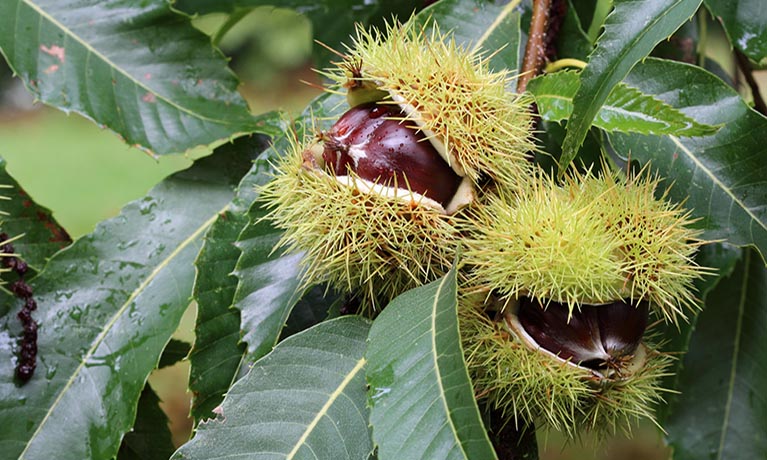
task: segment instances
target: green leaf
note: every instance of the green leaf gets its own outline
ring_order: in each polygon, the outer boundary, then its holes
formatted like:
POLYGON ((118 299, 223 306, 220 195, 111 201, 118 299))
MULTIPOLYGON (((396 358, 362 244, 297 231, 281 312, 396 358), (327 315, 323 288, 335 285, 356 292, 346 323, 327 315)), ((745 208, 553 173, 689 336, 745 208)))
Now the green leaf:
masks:
POLYGON ((87 0, 74 3, 55 0, 8 0, 0 17, 0 49, 14 71, 37 98, 66 112, 74 111, 116 132, 129 144, 160 154, 186 151, 193 147, 232 137, 235 133, 254 132, 254 122, 243 99, 236 91, 237 80, 227 67, 224 57, 210 45, 208 38, 191 26, 188 20, 171 12, 166 0, 147 0, 140 2, 127 2, 120 0, 87 0))
POLYGON ((572 114, 568 122, 562 157, 560 161, 560 174, 564 173, 568 165, 575 157, 593 121, 614 87, 626 76, 634 65, 647 56, 658 43, 668 37, 695 13, 702 0, 615 0, 615 8, 605 21, 604 32, 597 42, 597 46, 589 57, 589 62, 582 74, 580 86, 574 97, 572 114))
POLYGON ((173 459, 203 459, 210 460, 235 457, 253 459, 313 459, 352 460, 367 459, 372 450, 368 426, 364 372, 365 341, 370 327, 368 320, 348 316, 325 322, 283 341, 269 354, 255 364, 247 375, 235 384, 228 393, 220 409, 218 418, 200 424, 194 438, 178 450, 173 459))
POLYGON ((173 365, 187 357, 191 349, 191 345, 187 342, 175 339, 171 339, 166 346, 161 355, 157 368, 160 369, 173 365))
MULTIPOLYGON (((711 243, 703 246, 696 256, 696 261, 699 265, 714 269, 713 273, 698 280, 695 284, 697 295, 702 301, 701 307, 704 306, 709 293, 717 286, 721 279, 728 277, 732 274, 736 264, 742 256, 741 248, 724 243, 711 243)), ((677 355, 687 352, 690 346, 690 341, 700 315, 696 314, 690 316, 688 321, 684 321, 677 324, 664 324, 660 326, 660 331, 663 335, 663 350, 677 355)), ((683 358, 674 361, 668 375, 664 380, 662 387, 673 391, 664 396, 667 404, 661 405, 658 409, 658 420, 664 427, 676 402, 684 391, 680 379, 683 374, 684 362, 683 358)))
POLYGON ((239 281, 234 297, 233 304, 241 313, 241 338, 247 345, 247 361, 252 362, 269 352, 276 343, 293 307, 300 299, 303 293, 300 289, 302 278, 302 270, 300 263, 304 253, 271 252, 282 236, 282 231, 273 227, 270 221, 263 220, 267 213, 261 202, 255 202, 249 212, 250 222, 240 235, 236 244, 241 253, 233 273, 239 281))
MULTIPOLYGON (((282 231, 273 227, 269 221, 264 219, 267 213, 260 201, 254 201, 248 212, 249 222, 237 238, 236 246, 242 252, 232 273, 239 279, 232 303, 241 313, 241 338, 247 345, 245 362, 253 362, 269 352, 278 341, 290 313, 304 293, 300 290, 302 271, 300 263, 304 253, 286 254, 280 251, 272 252, 282 235, 282 231)), ((343 96, 323 94, 313 101, 295 125, 295 134, 299 140, 303 138, 305 129, 312 129, 312 118, 317 129, 327 129, 340 114, 343 96)), ((291 148, 286 137, 276 142, 272 150, 276 155, 283 155, 291 148)), ((274 173, 265 158, 266 174, 274 173)))
POLYGON ((370 388, 372 406, 370 419, 380 460, 410 459, 497 459, 482 423, 465 363, 460 342, 457 315, 456 271, 452 269, 446 276, 425 286, 411 290, 394 299, 379 315, 371 329, 366 357, 368 361, 367 378, 370 388))
MULTIPOLYGON (((343 52, 343 43, 350 44, 349 36, 353 31, 355 24, 383 26, 385 20, 391 22, 393 16, 406 21, 420 5, 410 0, 242 0, 176 0, 173 7, 188 14, 218 12, 225 12, 239 14, 250 9, 263 6, 270 6, 293 9, 309 18, 313 25, 313 35, 316 40, 338 51, 343 52)), ((321 68, 337 57, 324 47, 315 43, 313 51, 317 62, 321 68)))
POLYGON ((19 388, 13 381, 13 345, 19 329, 12 314, 0 319, 0 416, 4 420, 23 420, 23 423, 6 423, 0 435, 0 451, 9 458, 79 460, 86 459, 109 459, 116 454, 123 434, 132 427, 140 391, 188 306, 194 277, 193 260, 199 250, 202 235, 232 199, 235 186, 250 164, 249 158, 225 153, 198 160, 190 169, 174 174, 154 188, 147 196, 126 206, 118 216, 102 223, 92 232, 51 258, 44 271, 31 282, 38 305, 35 317, 39 324, 39 353, 36 375, 25 385, 19 388))
POLYGON ((144 388, 139 399, 136 420, 131 432, 127 433, 124 437, 117 456, 117 460, 166 460, 172 455, 175 449, 172 442, 171 433, 168 426, 168 418, 159 405, 160 400, 148 383, 144 388))
POLYGON ((68 234, 52 217, 50 210, 35 203, 6 170, 7 163, 0 157, 0 196, 5 197, 0 203, 0 231, 12 238, 23 234, 22 238, 15 240, 12 244, 17 254, 36 271, 40 271, 48 258, 60 249, 71 243, 71 239, 68 234))
MULTIPOLYGON (((241 253, 233 243, 248 221, 247 210, 256 195, 255 186, 268 180, 268 172, 272 170, 265 160, 259 158, 239 184, 236 195, 229 208, 218 218, 205 235, 203 246, 195 262, 197 273, 194 287, 193 296, 197 303, 197 315, 195 327, 195 343, 189 358, 191 366, 189 387, 193 394, 191 413, 196 420, 213 416, 212 410, 219 405, 237 373, 244 348, 240 343, 240 316, 238 310, 231 308, 238 279, 231 274, 241 253)), ((253 156, 267 147, 267 140, 264 136, 240 137, 233 144, 219 148, 229 150, 234 155, 253 156)), ((271 123, 280 122, 276 117, 271 123)))
POLYGON ((763 0, 704 0, 705 4, 714 16, 721 21, 731 45, 741 51, 752 60, 760 65, 767 65, 767 10, 763 0))
POLYGON ((697 225, 705 231, 704 237, 711 240, 722 239, 736 245, 755 245, 763 255, 767 254, 767 192, 764 180, 767 175, 767 145, 763 135, 767 130, 767 119, 748 107, 736 92, 712 74, 695 66, 650 58, 636 68, 625 82, 648 94, 656 94, 658 98, 696 120, 712 125, 723 125, 718 132, 710 136, 694 138, 682 138, 671 135, 661 137, 618 133, 608 135, 612 146, 621 155, 644 163, 651 162, 652 167, 671 184, 669 199, 683 203, 700 220, 697 225))
POLYGON ((490 68, 495 71, 509 70, 514 72, 520 69, 520 1, 512 1, 504 4, 479 0, 442 0, 429 7, 416 17, 416 21, 422 24, 429 20, 434 20, 443 32, 452 31, 457 42, 473 50, 482 50, 485 55, 492 55, 489 62, 490 68))
POLYGON ((743 254, 731 275, 721 280, 717 286, 707 297, 705 309, 700 313, 679 378, 679 389, 682 393, 673 406, 666 427, 676 460, 711 458, 733 460, 767 458, 767 399, 764 392, 767 373, 763 351, 767 346, 767 269, 754 250, 744 248, 743 254))
MULTIPOLYGON (((254 205, 254 216, 247 211, 257 196, 256 186, 266 183, 274 172, 273 164, 288 147, 282 131, 276 145, 264 151, 239 185, 237 195, 230 208, 211 228, 205 238, 205 243, 196 262, 198 273, 195 285, 195 298, 198 302, 195 344, 191 354, 190 387, 194 394, 191 414, 198 421, 212 416, 212 410, 218 406, 227 390, 249 364, 267 353, 278 341, 285 323, 301 293, 294 293, 298 276, 297 257, 271 253, 274 243, 282 233, 265 221, 261 221, 260 206, 254 205), (272 297, 270 301, 260 298, 258 292, 277 292, 285 294, 272 297), (278 273, 288 273, 289 284, 283 285, 278 273), (241 341, 243 335, 251 346, 250 351, 241 341), (244 236, 238 246, 233 243, 244 236), (245 320, 241 326, 241 309, 245 320)), ((342 100, 339 96, 320 95, 296 123, 308 123, 309 111, 323 114, 342 100)), ((246 151, 257 151, 263 147, 262 140, 252 139, 237 147, 246 151)), ((279 120, 266 123, 267 128, 279 120)))
MULTIPOLYGON (((568 4, 566 14, 556 39, 557 53, 559 58, 573 58, 583 60, 587 59, 593 48, 592 44, 582 25, 578 12, 578 7, 574 5, 572 0, 568 0, 568 4)), ((594 1, 590 5, 585 8, 591 8, 591 15, 593 16, 594 1)))
MULTIPOLYGON (((689 117, 658 99, 620 82, 615 86, 596 116, 593 125, 607 131, 634 132, 645 134, 673 134, 679 136, 698 136, 711 134, 717 131, 718 127, 702 124, 689 117)), ((535 97, 540 115, 544 120, 557 122, 567 119, 573 111, 572 101, 579 85, 579 73, 572 71, 563 71, 537 77, 529 82, 528 90, 535 97)))

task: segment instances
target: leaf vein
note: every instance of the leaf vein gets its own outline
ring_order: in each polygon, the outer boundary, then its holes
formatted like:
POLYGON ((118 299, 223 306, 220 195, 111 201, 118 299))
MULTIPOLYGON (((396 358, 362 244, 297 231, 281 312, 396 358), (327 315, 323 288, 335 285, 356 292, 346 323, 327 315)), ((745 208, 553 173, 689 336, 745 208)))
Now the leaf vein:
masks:
MULTIPOLYGON (((707 168, 700 161, 676 136, 668 136, 685 154, 695 165, 700 170, 709 177, 712 183, 712 196, 714 186, 716 186, 727 195, 731 198, 732 202, 738 204, 741 209, 754 221, 758 223, 762 229, 767 230, 767 223, 761 222, 751 209, 736 196, 732 192, 722 181, 707 168)), ((709 200, 709 207, 711 204, 711 200, 709 200)))
MULTIPOLYGON (((157 96, 160 100, 179 111, 205 121, 226 125, 231 124, 225 120, 208 117, 193 111, 174 102, 158 92, 148 87, 118 66, 107 57, 94 48, 88 43, 82 40, 75 34, 71 28, 67 27, 36 5, 27 0, 21 0, 40 15, 40 23, 44 18, 82 45, 88 52, 92 53, 108 64, 112 69, 116 69, 123 75, 136 85, 157 96)), ((38 44, 40 39, 38 30, 38 44)), ((40 25, 39 30, 43 30, 40 25)))
POLYGON ((40 432, 50 418, 77 377, 85 367, 86 361, 93 355, 115 325, 118 320, 136 298, 167 265, 213 223, 220 213, 228 208, 228 203, 222 210, 215 213, 188 237, 183 241, 164 259, 154 269, 132 293, 120 308, 115 312, 96 338, 91 346, 80 359, 77 367, 67 381, 47 411, 37 428, 29 439, 19 458, 23 458, 40 432))

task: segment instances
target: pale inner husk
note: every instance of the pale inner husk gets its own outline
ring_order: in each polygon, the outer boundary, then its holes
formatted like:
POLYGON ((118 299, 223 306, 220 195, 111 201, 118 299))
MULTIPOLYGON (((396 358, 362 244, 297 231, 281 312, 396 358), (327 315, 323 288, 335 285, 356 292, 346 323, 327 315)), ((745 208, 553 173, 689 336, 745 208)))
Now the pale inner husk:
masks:
POLYGON ((466 172, 461 166, 454 155, 448 154, 449 150, 441 136, 434 132, 424 128, 425 122, 417 109, 412 105, 406 102, 404 98, 395 92, 389 91, 390 96, 404 112, 409 120, 413 121, 421 130, 440 155, 445 161, 454 171, 459 177, 466 177, 466 172))
POLYGON ((467 178, 463 178, 456 192, 451 200, 445 208, 438 202, 422 194, 406 189, 376 183, 362 178, 350 176, 334 176, 337 181, 346 186, 352 187, 362 193, 376 195, 395 199, 409 205, 413 205, 424 206, 443 214, 451 215, 472 202, 474 198, 474 192, 472 182, 467 178))

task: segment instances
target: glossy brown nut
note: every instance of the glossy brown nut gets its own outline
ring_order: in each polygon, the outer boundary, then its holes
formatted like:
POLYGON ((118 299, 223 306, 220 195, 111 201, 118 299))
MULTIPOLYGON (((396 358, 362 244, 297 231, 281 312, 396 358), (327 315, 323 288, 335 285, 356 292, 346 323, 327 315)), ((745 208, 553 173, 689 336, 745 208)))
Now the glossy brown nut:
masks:
POLYGON ((426 196, 446 206, 456 193, 461 179, 443 159, 421 131, 410 121, 399 121, 406 116, 397 105, 378 105, 373 103, 361 105, 348 110, 325 135, 323 159, 331 172, 338 176, 348 175, 350 171, 365 180, 384 185, 407 189, 426 196))
POLYGON ((562 358, 592 369, 618 368, 633 355, 640 343, 648 323, 648 304, 644 301, 635 306, 620 300, 607 305, 584 305, 574 311, 568 321, 569 310, 566 305, 554 302, 542 305, 536 300, 524 296, 519 302, 518 319, 523 328, 538 345, 562 358))

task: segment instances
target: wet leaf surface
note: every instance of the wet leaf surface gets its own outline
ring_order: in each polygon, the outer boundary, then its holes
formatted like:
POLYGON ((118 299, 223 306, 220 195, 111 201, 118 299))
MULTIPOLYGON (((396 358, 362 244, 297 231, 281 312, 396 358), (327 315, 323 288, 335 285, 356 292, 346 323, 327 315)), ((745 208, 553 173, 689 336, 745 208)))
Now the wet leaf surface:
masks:
POLYGON ((13 379, 15 342, 19 332, 15 315, 4 315, 0 328, 0 415, 7 420, 23 420, 23 423, 6 424, 0 435, 0 451, 9 458, 106 459, 116 455, 122 436, 132 427, 140 392, 188 305, 194 277, 193 261, 199 250, 203 234, 232 198, 235 186, 250 164, 250 159, 230 153, 203 158, 189 169, 175 174, 158 185, 145 197, 127 205, 118 216, 99 224, 93 233, 86 235, 51 259, 43 272, 31 282, 39 308, 34 314, 39 326, 39 350, 37 371, 31 381, 20 387, 13 379))
POLYGON ((604 30, 588 60, 588 64, 582 73, 580 86, 573 99, 573 111, 568 123, 566 136, 563 144, 560 173, 562 173, 577 154, 595 117, 613 89, 639 61, 648 56, 654 47, 673 33, 697 11, 702 0, 615 0, 613 12, 605 19, 604 30))
POLYGON ((373 450, 368 427, 368 413, 364 372, 365 360, 363 356, 370 324, 362 318, 347 316, 319 324, 287 339, 275 347, 273 351, 254 364, 247 375, 233 385, 217 412, 218 418, 200 424, 194 438, 178 450, 173 459, 202 459, 209 460, 238 457, 252 459, 302 459, 365 460, 373 450))
POLYGON ((223 55, 212 47, 208 38, 193 27, 186 18, 172 12, 165 0, 137 2, 88 0, 72 3, 53 0, 12 0, 5 3, 0 19, 0 50, 30 92, 43 102, 67 112, 74 111, 115 132, 128 143, 158 154, 182 152, 199 145, 207 145, 240 133, 257 130, 246 103, 237 91, 238 80, 227 67, 223 55))
POLYGON ((371 409, 370 421, 380 460, 391 460, 409 458, 438 459, 490 459, 497 458, 481 420, 461 348, 458 326, 456 272, 452 269, 446 276, 425 286, 404 293, 391 302, 376 319, 371 329, 366 357, 368 361, 367 380, 370 387, 371 409))

